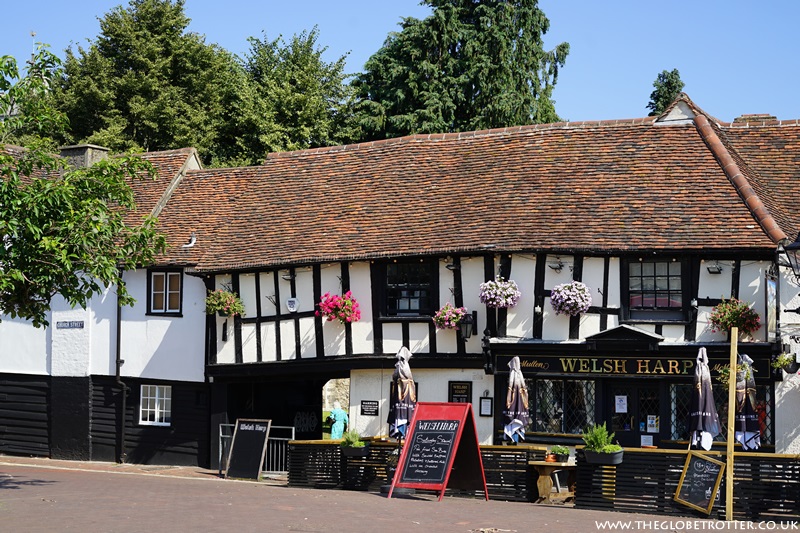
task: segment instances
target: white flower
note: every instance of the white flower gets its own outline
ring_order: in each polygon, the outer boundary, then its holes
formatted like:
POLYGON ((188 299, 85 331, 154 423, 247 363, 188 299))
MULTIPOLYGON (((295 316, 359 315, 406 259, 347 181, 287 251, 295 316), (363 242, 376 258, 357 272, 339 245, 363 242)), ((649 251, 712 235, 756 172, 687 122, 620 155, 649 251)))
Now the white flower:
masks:
POLYGON ((588 310, 592 303, 592 297, 589 288, 584 284, 578 281, 574 281, 569 283, 557 285, 551 291, 551 305, 557 314, 567 314, 574 316, 584 313, 588 310))
POLYGON ((496 279, 485 282, 480 285, 480 292, 479 297, 481 302, 489 307, 496 308, 510 308, 515 306, 521 296, 521 294, 515 281, 511 280, 506 281, 501 277, 497 277, 496 279))

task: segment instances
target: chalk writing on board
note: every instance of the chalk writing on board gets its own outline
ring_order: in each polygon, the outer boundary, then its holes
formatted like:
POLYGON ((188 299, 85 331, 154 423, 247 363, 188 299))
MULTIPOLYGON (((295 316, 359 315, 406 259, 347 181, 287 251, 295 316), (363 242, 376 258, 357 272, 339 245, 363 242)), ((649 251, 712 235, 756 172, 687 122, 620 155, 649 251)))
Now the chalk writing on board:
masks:
POLYGON ((416 482, 439 483, 444 481, 460 423, 458 420, 423 420, 417 422, 411 442, 406 444, 409 448, 405 467, 401 478, 403 482, 416 482))

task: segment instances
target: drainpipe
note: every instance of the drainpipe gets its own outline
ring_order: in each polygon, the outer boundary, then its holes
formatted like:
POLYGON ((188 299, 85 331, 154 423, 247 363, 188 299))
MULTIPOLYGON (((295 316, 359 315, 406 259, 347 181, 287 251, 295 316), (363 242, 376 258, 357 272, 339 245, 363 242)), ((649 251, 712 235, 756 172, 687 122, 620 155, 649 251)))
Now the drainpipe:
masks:
MULTIPOLYGON (((125 383, 121 380, 121 368, 125 361, 121 357, 121 315, 122 307, 119 300, 119 296, 117 294, 116 327, 116 337, 115 348, 116 364, 115 379, 118 386, 120 387, 122 396, 121 403, 121 414, 119 420, 119 431, 120 453, 118 460, 119 463, 125 463, 127 455, 126 450, 126 401, 129 389, 125 383)), ((120 270, 120 279, 124 273, 120 270)))

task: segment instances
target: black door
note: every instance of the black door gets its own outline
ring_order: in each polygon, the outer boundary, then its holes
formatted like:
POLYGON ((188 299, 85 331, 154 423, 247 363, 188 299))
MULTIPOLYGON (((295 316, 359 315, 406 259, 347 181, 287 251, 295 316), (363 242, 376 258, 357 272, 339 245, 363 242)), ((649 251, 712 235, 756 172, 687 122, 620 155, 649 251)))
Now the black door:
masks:
POLYGON ((607 426, 610 432, 615 432, 615 440, 624 447, 639 447, 643 445, 651 445, 658 446, 660 429, 663 422, 659 388, 658 383, 635 381, 623 381, 611 386, 606 402, 607 410, 607 426))

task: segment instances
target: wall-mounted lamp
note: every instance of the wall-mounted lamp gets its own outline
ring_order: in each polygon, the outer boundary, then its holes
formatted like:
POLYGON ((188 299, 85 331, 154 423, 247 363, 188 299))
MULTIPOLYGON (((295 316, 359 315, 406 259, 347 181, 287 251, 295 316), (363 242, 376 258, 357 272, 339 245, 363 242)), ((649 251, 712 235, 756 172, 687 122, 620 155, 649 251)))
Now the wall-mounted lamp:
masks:
POLYGON ((471 338, 474 328, 477 324, 477 311, 472 311, 472 314, 467 314, 463 317, 459 323, 459 330, 462 336, 465 340, 471 338))
POLYGON ((542 308, 540 305, 536 305, 534 308, 534 310, 535 314, 539 314, 542 313, 542 308))
POLYGON ((695 309, 699 308, 698 307, 698 300, 695 298, 693 298, 690 302, 691 307, 695 309))
POLYGON ((555 272, 560 273, 562 270, 564 266, 563 262, 559 259, 555 262, 552 262, 548 263, 548 267, 554 270, 555 272))
POLYGON ((460 270, 460 266, 453 263, 448 263, 445 265, 447 269, 451 271, 460 270))
POLYGON ((719 263, 720 262, 716 261, 712 264, 707 265, 707 271, 711 274, 719 274, 722 272, 723 268, 719 263))
POLYGON ((290 281, 295 279, 295 274, 291 273, 286 273, 288 274, 284 274, 281 276, 283 280, 290 281))
POLYGON ((787 238, 779 244, 776 253, 776 263, 780 266, 786 266, 791 267, 795 280, 800 282, 800 235, 799 233, 797 239, 791 243, 789 243, 787 238))

